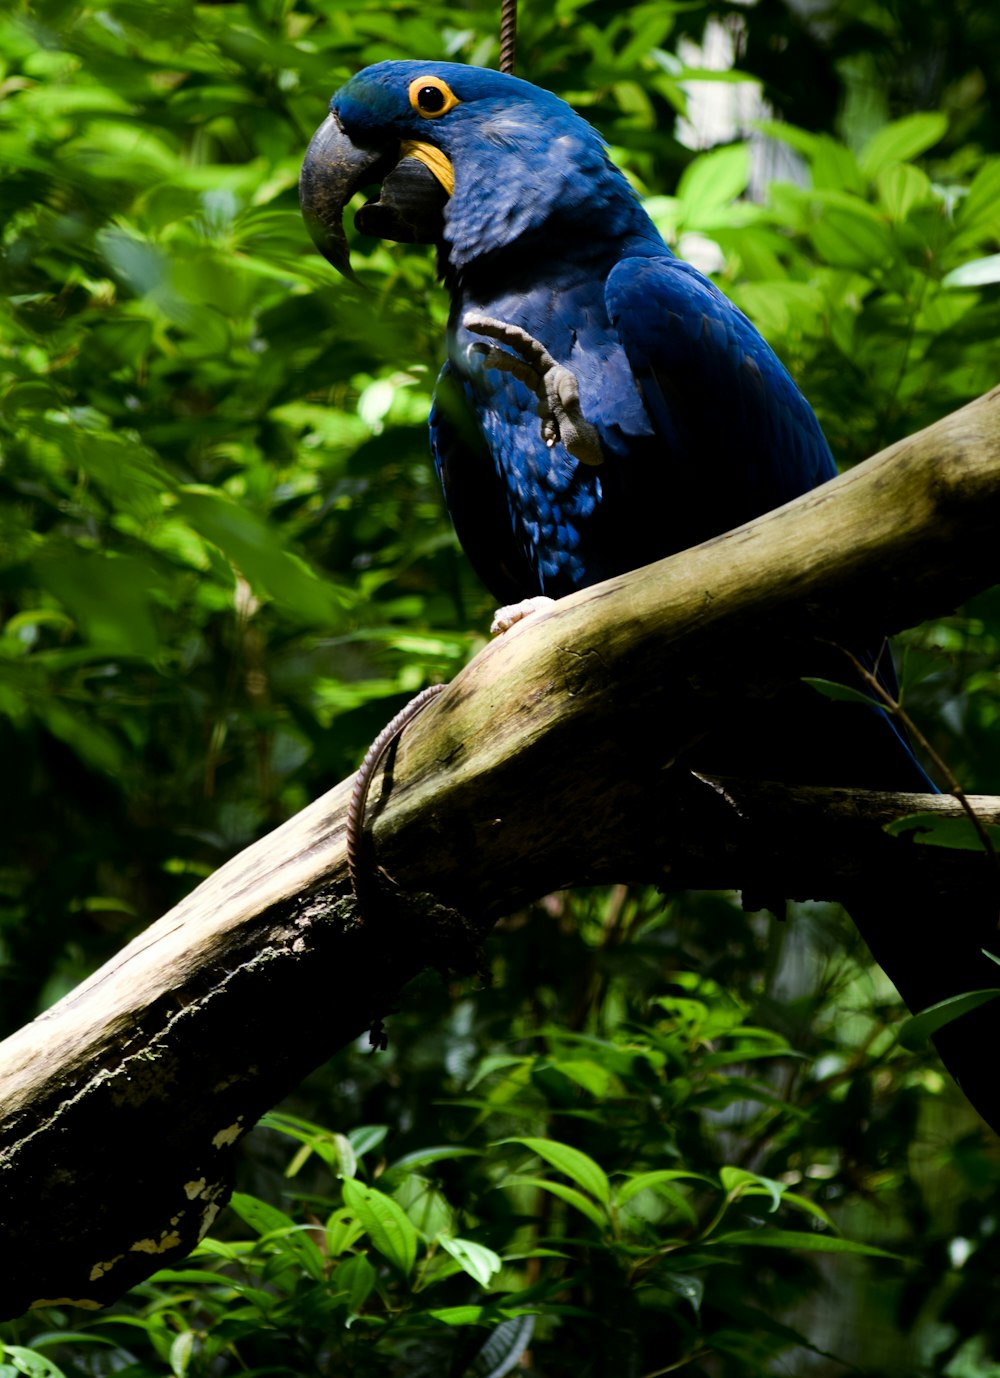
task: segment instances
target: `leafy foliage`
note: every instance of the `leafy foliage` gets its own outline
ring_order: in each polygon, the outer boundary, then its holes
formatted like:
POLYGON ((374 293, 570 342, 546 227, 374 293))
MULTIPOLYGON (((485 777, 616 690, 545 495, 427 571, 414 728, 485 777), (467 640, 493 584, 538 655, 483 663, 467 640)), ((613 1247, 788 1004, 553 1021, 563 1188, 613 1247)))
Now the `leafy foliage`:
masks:
MULTIPOLYGON (((294 193, 301 154, 331 92, 356 66, 393 55, 495 60, 496 6, 270 0, 228 4, 41 1, 9 5, 0 16, 0 744, 6 769, 0 865, 0 944, 7 1032, 45 1006, 225 859, 346 773, 404 695, 452 673, 480 643, 489 610, 445 523, 426 459, 425 424, 445 313, 428 252, 359 240, 353 251, 365 291, 334 280, 304 235, 294 193)), ((489 991, 416 983, 383 1057, 353 1055, 317 1076, 253 1138, 233 1211, 185 1267, 162 1273, 109 1313, 83 1322, 59 1308, 4 1329, 3 1378, 279 1371, 366 1374, 747 1374, 848 1371, 985 1377, 997 1344, 996 1153, 912 1029, 897 1043, 903 1012, 836 909, 804 905, 786 928, 716 895, 658 896, 619 890, 551 899, 500 926, 489 991)), ((842 462, 851 464, 992 386, 999 324, 1000 162, 988 154, 997 21, 976 7, 839 5, 812 27, 783 5, 558 3, 521 13, 520 71, 565 95, 599 125, 679 251, 702 252, 802 381, 842 462), (676 137, 691 80, 713 78, 682 46, 720 16, 776 108, 756 132, 697 156, 676 137), (931 103, 914 95, 928 50, 942 39, 931 103)), ((996 591, 904 639, 905 706, 969 789, 991 787, 1000 775, 1000 605, 996 591)))

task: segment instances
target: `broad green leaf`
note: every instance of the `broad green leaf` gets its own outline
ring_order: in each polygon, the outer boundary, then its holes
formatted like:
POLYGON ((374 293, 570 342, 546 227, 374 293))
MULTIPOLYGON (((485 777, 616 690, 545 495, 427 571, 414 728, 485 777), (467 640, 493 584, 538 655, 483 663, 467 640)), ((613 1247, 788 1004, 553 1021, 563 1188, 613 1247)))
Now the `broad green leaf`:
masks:
POLYGON ((292 1231, 298 1228, 294 1220, 276 1207, 256 1197, 238 1191, 233 1193, 229 1203, 232 1210, 247 1224, 260 1235, 281 1230, 292 1231))
POLYGON ((1000 988, 986 988, 980 990, 963 993, 938 1002, 905 1021, 899 1032, 899 1042, 910 1051, 915 1051, 922 1047, 934 1033, 969 1012, 1000 997, 1000 988))
POLYGON ((253 1196, 234 1191, 230 1204, 237 1215, 261 1236, 261 1243, 275 1252, 286 1252, 297 1260, 314 1279, 324 1277, 325 1263, 323 1255, 312 1238, 312 1226, 299 1225, 277 1208, 253 1196))
MULTIPOLYGON (((402 1208, 422 1238, 429 1241, 441 1235, 454 1235, 456 1222, 455 1212, 447 1198, 432 1180, 416 1172, 402 1174, 392 1192, 392 1197, 402 1208)), ((384 1176, 379 1181, 388 1187, 384 1176)))
POLYGON ((895 255, 895 245, 889 226, 875 214, 866 203, 856 199, 850 205, 845 197, 836 204, 821 203, 819 215, 810 228, 809 233, 816 251, 822 260, 836 268, 854 269, 868 274, 879 273, 895 255))
POLYGON ((678 183, 677 196, 680 203, 680 219, 685 230, 703 228, 711 221, 713 212, 737 198, 745 191, 750 176, 750 161, 749 148, 743 144, 724 147, 698 156, 685 170, 678 183))
POLYGON ((914 207, 923 204, 932 197, 931 181, 921 170, 905 163, 893 163, 882 168, 878 174, 876 182, 880 200, 890 218, 898 223, 904 221, 914 207))
POLYGON ((503 1143, 519 1143, 540 1156, 590 1194, 605 1205, 610 1201, 610 1185, 606 1173, 590 1156, 571 1146, 550 1139, 517 1137, 499 1141, 503 1143))
POLYGON ((888 164, 908 162, 938 143, 947 131, 948 121, 946 114, 938 112, 927 112, 910 115, 886 125, 870 138, 859 155, 859 165, 866 176, 873 177, 888 164))
POLYGON ((343 1184, 344 1203, 356 1216, 364 1227, 373 1244, 383 1256, 406 1276, 412 1271, 415 1261, 418 1242, 417 1231, 400 1206, 390 1197, 353 1179, 348 1179, 343 1184))
POLYGON ((473 1241, 440 1234, 437 1241, 460 1265, 465 1272, 484 1287, 488 1287, 490 1280, 502 1268, 502 1260, 494 1251, 473 1241))

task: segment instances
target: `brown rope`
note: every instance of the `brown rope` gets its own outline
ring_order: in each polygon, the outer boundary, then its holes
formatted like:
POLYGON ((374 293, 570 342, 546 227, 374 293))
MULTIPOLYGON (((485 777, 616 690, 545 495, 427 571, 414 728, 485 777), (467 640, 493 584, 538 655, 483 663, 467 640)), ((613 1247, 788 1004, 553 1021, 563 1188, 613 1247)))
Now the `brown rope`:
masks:
POLYGON ((372 779, 383 756, 405 727, 428 703, 445 689, 447 685, 434 685, 425 689, 407 704, 380 733, 369 748, 357 774, 347 812, 346 831, 348 871, 359 916, 364 921, 366 905, 371 903, 375 891, 369 868, 363 865, 361 852, 364 832, 365 806, 372 779))
POLYGON ((515 69, 517 7, 517 0, 502 0, 501 11, 499 69, 503 73, 514 74, 515 69))

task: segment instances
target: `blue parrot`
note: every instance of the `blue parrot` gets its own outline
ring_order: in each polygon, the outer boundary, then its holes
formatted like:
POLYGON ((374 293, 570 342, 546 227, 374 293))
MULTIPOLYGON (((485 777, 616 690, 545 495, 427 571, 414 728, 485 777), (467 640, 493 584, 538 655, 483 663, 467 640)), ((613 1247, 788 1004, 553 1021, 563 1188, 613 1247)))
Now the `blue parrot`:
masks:
MULTIPOLYGON (((474 570, 502 605, 493 627, 501 631, 534 607, 694 545, 797 497, 836 475, 836 466, 815 415, 790 375, 745 315, 704 276, 670 251, 595 130, 558 97, 510 75, 451 63, 388 61, 364 69, 337 92, 305 158, 300 186, 304 215, 318 247, 343 272, 351 271, 341 215, 354 191, 378 181, 382 195, 358 212, 359 229, 384 237, 437 244, 441 274, 451 297, 447 352, 430 418, 431 448, 451 519, 474 570)), ((708 763, 739 774, 831 784, 921 790, 934 788, 886 714, 821 703, 814 691, 799 686, 756 710, 756 724, 717 734, 708 763), (789 732, 789 694, 807 725, 802 733, 789 732)), ((855 652, 895 689, 888 651, 861 647, 855 652)), ((810 667, 813 673, 842 679, 847 659, 828 652, 810 667)))
MULTIPOLYGON (((836 475, 834 460, 813 411, 782 364, 744 314, 698 271, 671 253, 594 129, 557 97, 510 75, 449 63, 390 60, 362 70, 337 92, 306 156, 299 185, 303 211, 314 242, 340 272, 351 274, 342 212, 355 192, 378 183, 380 193, 357 213, 358 228, 384 238, 437 245, 439 270, 451 298, 446 355, 430 419, 431 449, 457 535, 479 577, 502 604, 497 624, 501 631, 536 606, 702 542, 815 488, 836 475)), ((692 768, 770 780, 893 790, 934 790, 904 738, 881 708, 829 702, 800 682, 768 698, 752 698, 727 712, 687 762, 692 768)), ((980 950, 995 941, 995 905, 979 900, 953 941, 940 941, 943 899, 896 877, 892 893, 843 896, 870 944, 913 1009, 993 982, 993 966, 980 950)), ((986 1118, 1000 1126, 994 1071, 979 1051, 995 1041, 993 1006, 984 1006, 943 1029, 935 1038, 945 1060, 986 1118)), ((850 674, 839 651, 818 647, 808 671, 832 679, 850 674)), ((852 652, 895 689, 889 653, 861 644, 852 652)))

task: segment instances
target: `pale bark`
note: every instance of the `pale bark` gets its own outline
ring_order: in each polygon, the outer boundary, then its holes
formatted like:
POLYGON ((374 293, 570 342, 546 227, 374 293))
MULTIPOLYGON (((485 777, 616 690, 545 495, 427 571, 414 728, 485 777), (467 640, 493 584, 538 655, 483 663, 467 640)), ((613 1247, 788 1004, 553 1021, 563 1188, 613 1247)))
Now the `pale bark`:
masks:
MULTIPOLYGON (((347 894, 344 835, 348 780, 226 865, 57 1006, 0 1045, 0 1243, 16 1265, 0 1304, 3 1316, 52 1299, 100 1305, 191 1248, 226 1197, 234 1142, 312 1067, 376 1020, 408 979, 426 965, 474 967, 478 943, 498 916, 554 888, 608 880, 637 880, 702 887, 748 886, 765 894, 846 898, 873 889, 968 895, 979 915, 996 904, 996 872, 986 856, 912 845, 882 832, 884 820, 920 809, 959 810, 951 799, 818 792, 732 781, 721 791, 689 769, 717 727, 812 666, 818 642, 863 641, 944 612, 1000 576, 1000 389, 802 499, 699 548, 569 598, 490 644, 407 730, 372 801, 374 854, 400 892, 360 918, 347 894)), ((1000 800, 975 801, 984 814, 1000 819, 1000 800)), ((883 931, 870 938, 888 970, 883 931)))

